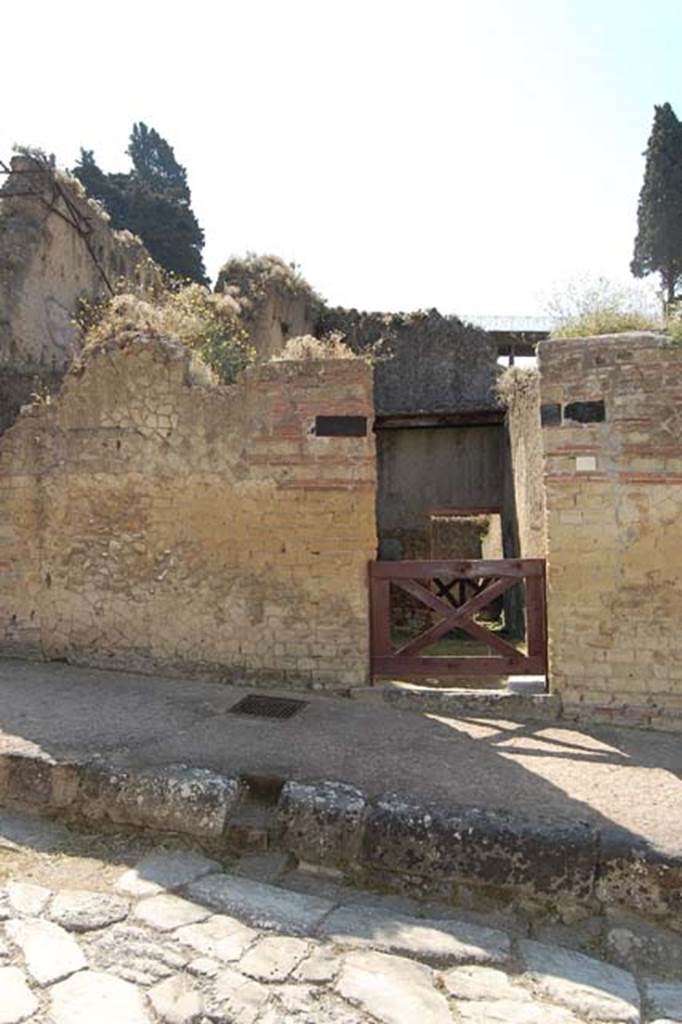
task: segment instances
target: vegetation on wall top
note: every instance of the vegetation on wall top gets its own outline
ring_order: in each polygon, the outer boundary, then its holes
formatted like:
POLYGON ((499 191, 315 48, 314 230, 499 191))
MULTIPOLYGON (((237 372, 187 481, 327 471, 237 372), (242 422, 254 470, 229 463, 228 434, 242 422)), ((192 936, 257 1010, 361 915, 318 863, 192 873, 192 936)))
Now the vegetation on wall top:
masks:
POLYGON ((260 255, 250 252, 244 257, 231 257, 221 268, 216 283, 216 292, 230 295, 239 305, 242 316, 246 319, 254 319, 269 291, 276 291, 281 295, 308 298, 311 310, 311 319, 316 320, 324 305, 323 301, 303 277, 298 267, 294 263, 289 263, 274 255, 260 255))
POLYGON ((615 283, 604 277, 586 275, 569 282, 556 290, 546 303, 547 312, 554 322, 551 338, 585 337, 634 331, 662 330, 663 321, 657 306, 656 296, 645 288, 629 287, 615 283))
POLYGON ((120 345, 139 335, 176 339, 188 347, 215 375, 218 381, 231 384, 241 371, 255 361, 255 353, 249 342, 249 333, 240 319, 238 306, 231 297, 210 292, 205 286, 194 283, 179 288, 165 289, 152 298, 127 293, 116 296, 108 302, 84 306, 78 320, 85 333, 84 351, 115 344, 120 345))
POLYGON ((290 360, 303 361, 338 359, 352 359, 357 358, 354 352, 337 336, 330 336, 326 338, 318 338, 309 334, 289 339, 281 353, 273 357, 272 361, 277 362, 290 360))

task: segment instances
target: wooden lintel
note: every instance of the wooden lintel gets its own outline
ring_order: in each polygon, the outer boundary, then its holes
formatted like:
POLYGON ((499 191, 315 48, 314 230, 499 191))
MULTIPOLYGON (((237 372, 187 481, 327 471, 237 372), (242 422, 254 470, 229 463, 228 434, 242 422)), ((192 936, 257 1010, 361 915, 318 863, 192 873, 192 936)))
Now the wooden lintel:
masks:
POLYGON ((504 423, 505 413, 504 409, 487 409, 461 412, 443 413, 422 413, 377 415, 374 422, 374 431, 394 429, 438 428, 499 425, 504 423))

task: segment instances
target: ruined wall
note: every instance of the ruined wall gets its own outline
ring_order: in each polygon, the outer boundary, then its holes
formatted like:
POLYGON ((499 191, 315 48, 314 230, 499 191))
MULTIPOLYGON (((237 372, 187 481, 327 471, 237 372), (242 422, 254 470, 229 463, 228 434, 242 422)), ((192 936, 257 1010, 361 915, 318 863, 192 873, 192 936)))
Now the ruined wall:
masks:
POLYGON ((311 334, 314 328, 314 316, 309 299, 305 295, 288 293, 284 289, 273 287, 268 290, 252 319, 247 321, 250 340, 259 360, 266 360, 280 354, 283 350, 288 339, 311 334))
POLYGON ((546 558, 546 517, 543 469, 542 437, 540 423, 540 389, 538 372, 533 369, 519 371, 511 368, 502 379, 500 390, 507 407, 506 423, 509 440, 510 462, 518 541, 518 556, 528 558, 546 558))
POLYGON ((484 331, 453 317, 443 316, 436 310, 406 314, 361 313, 355 310, 331 309, 324 312, 318 324, 318 332, 338 331, 353 351, 371 352, 375 360, 375 405, 377 414, 385 415, 411 413, 463 412, 500 408, 495 386, 499 374, 496 345, 484 331))
POLYGON ((80 298, 92 301, 111 295, 107 282, 113 287, 122 277, 132 288, 155 286, 159 273, 139 240, 128 232, 113 232, 105 214, 86 198, 78 182, 29 157, 15 156, 11 163, 12 172, 0 191, 0 389, 3 399, 0 430, 15 418, 21 406, 41 385, 53 389, 55 376, 59 379, 81 346, 81 335, 74 321, 80 298))
POLYGON ((82 375, 68 374, 58 400, 25 412, 0 442, 0 651, 102 665, 179 671, 286 684, 334 686, 365 683, 368 669, 367 561, 376 555, 371 368, 362 360, 271 364, 250 370, 236 386, 210 387, 196 383, 187 351, 176 342, 141 338, 87 355, 82 375), (367 437, 322 437, 313 433, 317 414, 367 416, 367 437))
POLYGON ((243 323, 249 334, 249 340, 260 362, 281 354, 289 338, 313 334, 322 304, 320 299, 295 266, 273 255, 258 255, 251 253, 243 258, 233 257, 224 264, 218 275, 215 290, 230 295, 236 303, 243 323))
POLYGON ((551 687, 562 694, 566 714, 601 720, 650 724, 655 727, 682 729, 682 542, 682 348, 655 334, 627 334, 594 338, 544 341, 539 348, 548 533, 549 625, 551 687))

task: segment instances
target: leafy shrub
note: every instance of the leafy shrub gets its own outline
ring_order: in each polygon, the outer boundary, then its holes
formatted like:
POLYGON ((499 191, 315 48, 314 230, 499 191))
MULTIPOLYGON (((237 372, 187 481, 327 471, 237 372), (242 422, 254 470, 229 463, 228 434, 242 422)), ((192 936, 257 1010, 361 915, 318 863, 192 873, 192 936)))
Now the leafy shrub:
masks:
POLYGON ((191 284, 162 291, 154 300, 129 294, 118 295, 106 303, 82 308, 78 321, 85 332, 85 350, 103 346, 113 342, 122 343, 140 334, 177 339, 199 356, 221 381, 229 383, 234 381, 239 373, 254 361, 255 353, 249 342, 248 332, 240 318, 237 304, 230 296, 212 293, 200 284, 191 284))

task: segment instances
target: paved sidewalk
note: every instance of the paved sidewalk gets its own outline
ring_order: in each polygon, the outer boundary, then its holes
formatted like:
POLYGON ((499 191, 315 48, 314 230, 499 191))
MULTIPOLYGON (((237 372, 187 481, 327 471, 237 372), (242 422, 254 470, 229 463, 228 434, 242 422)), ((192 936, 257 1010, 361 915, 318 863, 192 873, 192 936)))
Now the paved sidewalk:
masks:
POLYGON ((573 724, 445 719, 396 710, 385 704, 307 694, 294 694, 310 702, 303 712, 286 722, 229 715, 229 708, 248 691, 218 684, 12 660, 0 660, 0 752, 45 753, 56 758, 101 754, 110 763, 140 767, 182 762, 231 774, 256 773, 306 781, 329 779, 355 784, 371 796, 395 790, 417 802, 511 810, 532 819, 538 816, 587 821, 647 841, 667 854, 682 854, 682 740, 674 735, 608 727, 587 729, 573 724))

